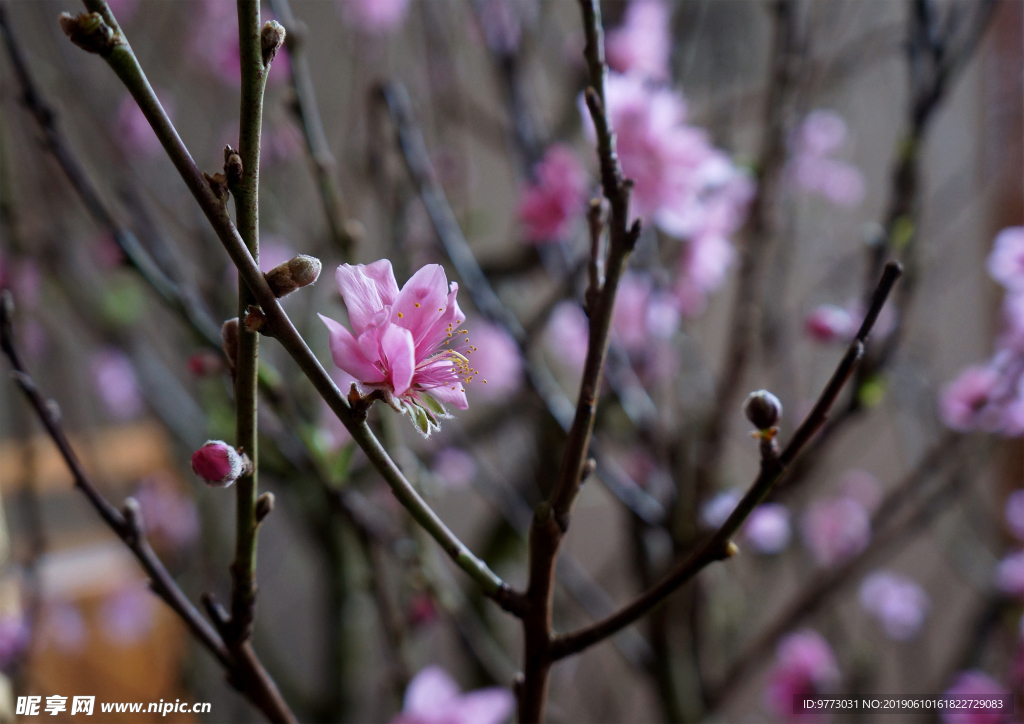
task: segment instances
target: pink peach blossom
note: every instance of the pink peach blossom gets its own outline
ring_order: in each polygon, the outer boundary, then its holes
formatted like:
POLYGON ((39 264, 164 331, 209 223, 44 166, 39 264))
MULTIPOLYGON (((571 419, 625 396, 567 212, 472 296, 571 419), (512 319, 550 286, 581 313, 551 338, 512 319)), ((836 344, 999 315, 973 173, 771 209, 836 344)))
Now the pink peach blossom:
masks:
POLYGON ((90 367, 96 390, 108 413, 117 420, 127 420, 137 416, 144 410, 144 402, 132 364, 126 355, 116 348, 107 347, 99 350, 92 355, 90 367))
POLYGON ((179 548, 187 547, 196 541, 200 533, 199 516, 193 500, 179 489, 173 478, 163 474, 154 474, 141 481, 133 494, 134 499, 138 502, 146 531, 161 538, 170 545, 179 548))
POLYGON ((1024 550, 1006 556, 1001 560, 997 567, 995 575, 995 582, 998 589, 1008 595, 1016 597, 1024 597, 1024 550))
MULTIPOLYGON (((114 122, 114 137, 126 153, 142 158, 152 158, 163 151, 161 143, 133 97, 126 92, 119 103, 114 122)), ((158 92, 158 98, 168 115, 174 117, 174 102, 163 92, 158 92)))
POLYGON ((869 514, 873 514, 882 502, 884 493, 880 482, 874 474, 860 469, 852 469, 845 472, 838 481, 842 497, 851 499, 862 505, 869 514))
POLYGON ((30 642, 31 634, 28 622, 20 611, 15 613, 5 613, 0 616, 0 669, 7 670, 24 654, 30 642))
POLYGON ((646 326, 647 308, 651 292, 651 284, 648 278, 638 273, 627 271, 621 279, 616 295, 612 318, 612 326, 619 342, 629 351, 637 351, 643 348, 648 338, 646 326))
POLYGON ((661 0, 631 0, 625 12, 623 25, 607 33, 606 48, 608 64, 612 69, 621 73, 634 73, 651 80, 661 82, 669 79, 669 64, 671 49, 670 24, 670 7, 661 0))
POLYGON ((146 638, 154 626, 157 603, 155 596, 140 583, 128 585, 107 596, 100 606, 99 614, 102 632, 107 640, 120 647, 129 647, 137 644, 146 638))
POLYGON ((863 174, 854 165, 829 157, 846 141, 847 127, 842 117, 832 111, 816 110, 807 115, 794 133, 792 143, 793 155, 790 172, 798 187, 805 191, 822 195, 838 206, 853 207, 861 204, 865 195, 865 185, 863 174))
POLYGON ((84 650, 88 637, 88 628, 80 608, 72 602, 59 600, 47 601, 40 610, 39 637, 44 648, 52 648, 64 653, 77 653, 84 650))
POLYGON ((331 353, 335 364, 367 388, 382 391, 388 402, 402 412, 410 412, 423 435, 438 426, 434 414, 444 414, 440 405, 449 404, 459 409, 468 408, 464 385, 478 374, 462 353, 474 350, 465 337, 466 331, 457 328, 466 319, 456 300, 458 285, 453 282, 449 285, 443 268, 436 264, 424 266, 399 289, 389 260, 381 260, 368 265, 340 265, 335 277, 347 309, 352 330, 323 315, 318 315, 328 328, 331 353))
POLYGON ((436 454, 431 471, 437 480, 445 487, 452 489, 464 488, 470 485, 477 475, 477 466, 476 461, 472 455, 463 449, 455 447, 446 447, 436 454))
POLYGON ((1020 490, 1016 490, 1008 496, 1005 505, 1005 519, 1011 533, 1020 540, 1024 542, 1024 489, 1020 490))
POLYGON ((859 600, 862 607, 879 621, 887 635, 892 639, 903 641, 913 638, 923 626, 930 604, 929 597, 921 586, 907 577, 888 571, 877 571, 864 579, 859 590, 859 600))
POLYGON ((438 666, 428 666, 420 671, 409 684, 405 693, 402 712, 392 720, 391 724, 501 724, 511 716, 515 705, 512 693, 506 689, 498 687, 482 689, 462 694, 457 684, 445 670, 438 666))
POLYGON ((476 399, 489 402, 502 400, 515 392, 521 387, 523 379, 523 362, 519 347, 515 340, 504 328, 490 322, 477 321, 473 323, 473 348, 467 352, 467 357, 478 372, 480 385, 473 384, 472 393, 476 399))
MULTIPOLYGON (((222 0, 201 0, 192 34, 192 58, 225 85, 239 87, 241 80, 241 68, 236 5, 222 0)), ((290 61, 286 48, 280 48, 272 63, 267 80, 268 84, 280 84, 287 81, 290 76, 290 61)))
POLYGON ((712 529, 720 528, 727 520, 742 498, 742 493, 737 489, 731 489, 717 494, 702 506, 701 513, 701 519, 705 526, 712 529))
POLYGON ((563 300, 553 309, 547 324, 544 335, 545 345, 553 357, 571 369, 582 369, 586 356, 589 337, 589 323, 585 312, 575 301, 563 300))
POLYGON ((824 343, 841 342, 849 342, 857 332, 859 324, 848 310, 833 304, 824 304, 815 308, 805 319, 805 331, 813 340, 824 343))
POLYGON ((1011 292, 1024 292, 1024 225, 1003 229, 997 236, 994 242, 993 248, 987 260, 988 271, 992 278, 1004 286, 1011 292))
POLYGON ((550 243, 562 240, 575 222, 583 217, 589 180, 585 169, 572 150, 567 145, 555 144, 548 148, 543 159, 534 167, 534 180, 522 190, 517 210, 518 216, 524 225, 527 241, 531 243, 550 243))
POLYGON ((952 687, 942 694, 942 700, 991 700, 1002 699, 1004 706, 997 707, 944 708, 940 710, 941 720, 947 724, 1001 724, 1010 720, 1010 693, 994 679, 983 672, 976 670, 971 670, 959 674, 952 687))
POLYGON ((834 690, 839 683, 840 673, 833 653, 827 641, 819 633, 808 629, 791 634, 782 640, 777 648, 776 661, 771 673, 766 695, 766 703, 775 715, 793 722, 813 721, 817 718, 816 713, 802 709, 802 699, 817 698, 834 690))
POLYGON ((803 516, 802 527, 803 538, 817 563, 823 567, 829 568, 839 565, 865 549, 870 541, 871 533, 870 516, 862 504, 849 498, 842 497, 815 501, 811 504, 803 516))
POLYGON ((370 35, 382 35, 390 33, 398 29, 404 21, 408 12, 409 0, 337 0, 337 7, 345 23, 357 30, 370 35))
POLYGON ((744 538, 756 552, 768 555, 779 554, 787 548, 791 537, 790 512, 785 505, 778 503, 763 503, 753 510, 743 526, 743 532, 744 538))
POLYGON ((975 365, 964 369, 958 377, 943 388, 940 398, 940 414, 947 427, 960 432, 966 432, 981 428, 992 427, 992 408, 990 404, 1000 379, 998 371, 990 366, 975 365))

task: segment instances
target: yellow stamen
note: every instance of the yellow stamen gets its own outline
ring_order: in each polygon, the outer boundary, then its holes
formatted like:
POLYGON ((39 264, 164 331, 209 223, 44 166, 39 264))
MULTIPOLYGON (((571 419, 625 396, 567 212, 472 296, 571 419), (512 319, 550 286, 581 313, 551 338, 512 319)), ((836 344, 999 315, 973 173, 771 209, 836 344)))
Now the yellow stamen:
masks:
POLYGON ((399 312, 398 315, 399 318, 403 318, 404 317, 403 313, 399 312))

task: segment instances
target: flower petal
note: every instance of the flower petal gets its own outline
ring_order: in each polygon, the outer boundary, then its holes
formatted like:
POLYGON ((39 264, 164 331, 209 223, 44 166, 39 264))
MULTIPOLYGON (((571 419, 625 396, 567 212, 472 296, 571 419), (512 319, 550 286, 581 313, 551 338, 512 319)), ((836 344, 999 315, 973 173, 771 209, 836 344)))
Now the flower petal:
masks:
POLYGON ((412 334, 407 329, 391 324, 386 327, 381 338, 381 350, 385 360, 395 395, 400 396, 407 392, 412 382, 415 366, 415 358, 412 334))
POLYGON ((367 383, 375 383, 382 382, 385 378, 379 367, 364 355, 351 332, 338 322, 323 315, 318 315, 327 327, 329 332, 329 344, 333 360, 338 367, 358 380, 367 383))
POLYGON ((406 282, 393 305, 391 322, 407 329, 411 332, 417 348, 421 348, 419 342, 427 335, 436 319, 447 309, 448 284, 443 267, 437 264, 423 266, 406 282))
POLYGON ((458 409, 468 409, 468 403, 464 387, 460 380, 446 385, 430 388, 426 391, 433 397, 444 404, 448 404, 458 409))
POLYGON ((424 668, 412 679, 405 692, 403 704, 403 713, 415 715, 420 714, 433 717, 439 712, 451 707, 459 698, 460 692, 458 685, 446 671, 438 666, 432 665, 424 668))
POLYGON ((466 317, 460 308, 456 300, 456 296, 459 288, 457 282, 451 282, 451 290, 447 297, 447 305, 444 311, 431 325, 427 333, 421 338, 417 339, 417 358, 421 360, 430 355, 438 345, 442 344, 447 337, 449 332, 455 333, 466 317))
POLYGON ((460 717, 458 721, 468 724, 501 724, 509 718, 514 709, 515 701, 511 692, 505 688, 497 687, 491 687, 470 692, 464 695, 459 702, 458 711, 460 717))
POLYGON ((336 280, 347 309, 354 336, 359 336, 371 322, 376 314, 385 308, 380 289, 376 281, 365 273, 365 268, 362 264, 355 266, 344 264, 339 266, 336 272, 336 280))
POLYGON ((387 259, 382 259, 362 267, 363 274, 375 282, 382 302, 386 305, 392 305, 398 296, 399 288, 396 281, 391 262, 387 259))

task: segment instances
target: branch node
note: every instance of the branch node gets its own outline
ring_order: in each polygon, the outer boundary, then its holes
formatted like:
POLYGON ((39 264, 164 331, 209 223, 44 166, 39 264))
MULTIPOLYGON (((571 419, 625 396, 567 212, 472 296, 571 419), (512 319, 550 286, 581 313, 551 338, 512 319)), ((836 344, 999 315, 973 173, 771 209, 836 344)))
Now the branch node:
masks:
POLYGON ((226 175, 222 173, 216 173, 212 176, 205 171, 202 176, 221 205, 226 204, 229 196, 228 181, 226 175))
POLYGON ((127 497, 122 505, 121 511, 125 521, 125 527, 131 542, 136 543, 141 540, 144 534, 144 522, 140 505, 134 497, 127 497))
POLYGON ((65 12, 60 14, 58 19, 61 29, 74 44, 88 52, 98 54, 105 57, 111 53, 116 46, 124 44, 123 38, 105 23, 101 15, 95 12, 78 14, 77 17, 65 12))
POLYGON ((246 310, 244 321, 244 325, 247 332, 252 333, 258 332, 262 334, 267 334, 268 328, 268 320, 262 310, 257 305, 249 305, 246 310))

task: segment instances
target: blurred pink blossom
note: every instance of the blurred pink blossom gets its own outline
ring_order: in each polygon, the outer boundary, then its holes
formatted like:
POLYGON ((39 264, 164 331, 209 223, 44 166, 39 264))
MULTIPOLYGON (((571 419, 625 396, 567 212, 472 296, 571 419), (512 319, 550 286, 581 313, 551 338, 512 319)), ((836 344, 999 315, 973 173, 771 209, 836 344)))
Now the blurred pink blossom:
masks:
MULTIPOLYGON (((606 104, 617 138, 617 150, 625 175, 634 181, 631 212, 633 216, 651 220, 668 234, 684 239, 695 238, 712 226, 717 233, 724 226, 736 226, 741 223, 749 193, 741 192, 750 185, 749 179, 733 165, 726 154, 712 146, 708 135, 704 130, 688 124, 686 104, 681 95, 667 88, 651 88, 639 76, 611 73, 606 84, 606 104)), ((581 97, 580 103, 585 128, 590 137, 594 137, 593 124, 581 97)))
POLYGON ((647 308, 644 323, 651 335, 658 339, 669 339, 678 331, 681 319, 680 306, 678 300, 670 294, 656 292, 651 295, 647 308))
POLYGON ((994 242, 993 248, 987 260, 988 271, 992 278, 1004 286, 1010 292, 1024 292, 1024 226, 1004 228, 997 236, 994 242))
POLYGON ((92 354, 90 368, 95 388, 108 413, 117 420, 127 420, 137 416, 143 411, 144 403, 132 364, 126 355, 116 348, 104 347, 92 354))
POLYGON ((997 588, 1005 594, 1015 597, 1024 597, 1024 550, 1006 556, 1000 561, 995 571, 995 583, 997 588))
POLYGON ((515 706, 513 694, 506 689, 498 687, 482 689, 462 694, 457 684, 445 670, 438 666, 432 665, 421 670, 410 682, 405 693, 402 712, 393 719, 391 724, 503 724, 511 715, 515 706))
POLYGON ((946 426, 956 431, 965 432, 980 428, 989 428, 993 425, 991 401, 999 380, 999 372, 992 367, 976 365, 964 369, 959 376, 943 388, 940 398, 940 414, 946 426))
POLYGON ((411 626, 421 626, 429 624, 435 621, 438 617, 437 607, 432 596, 426 592, 422 592, 414 595, 409 602, 407 609, 407 617, 411 626))
MULTIPOLYGON (((162 152, 162 145, 134 98, 126 92, 119 103, 113 126, 114 137, 127 154, 143 158, 151 158, 162 152)), ((164 92, 158 90, 157 94, 161 104, 172 119, 174 114, 174 104, 172 99, 164 92)))
POLYGON ((27 620, 21 612, 7 612, 0 615, 0 669, 7 669, 13 665, 26 650, 30 642, 30 631, 27 620))
POLYGON ((817 110, 808 114, 794 132, 792 142, 793 157, 791 161, 791 173, 798 187, 808 192, 822 195, 838 206, 853 207, 861 204, 865 195, 865 183, 861 171, 851 164, 828 157, 839 148, 847 138, 847 126, 841 116, 830 110, 817 110))
MULTIPOLYGON (((222 0, 201 0, 191 38, 192 58, 226 86, 240 87, 241 68, 236 5, 222 0)), ((268 84, 281 84, 290 78, 290 61, 286 48, 281 48, 275 57, 267 78, 268 84)))
POLYGON ((839 683, 840 673, 833 653, 827 641, 814 630, 803 630, 789 635, 782 640, 777 649, 776 658, 766 693, 766 703, 775 715, 793 722, 813 721, 818 718, 816 712, 803 710, 801 703, 805 698, 817 698, 834 690, 839 683))
POLYGON ((814 501, 807 509, 802 520, 802 532, 805 543, 820 566, 827 567, 837 566, 865 549, 870 541, 871 533, 870 516, 862 504, 849 498, 841 497, 814 501))
POLYGON ((477 474, 477 466, 476 461, 470 453, 460 448, 451 446, 443 449, 435 455, 431 472, 444 487, 452 489, 464 488, 471 485, 477 474))
POLYGON ((154 474, 142 480, 132 496, 139 504, 143 522, 147 533, 156 535, 172 546, 180 548, 187 547, 197 540, 199 533, 199 516, 193 500, 179 489, 174 479, 166 474, 154 474))
POLYGON ((82 651, 85 647, 88 636, 88 629, 79 606, 67 601, 48 601, 42 608, 40 614, 39 637, 43 647, 51 647, 65 653, 76 653, 82 651))
POLYGON ((859 590, 859 600, 862 607, 880 622, 886 634, 892 639, 903 641, 913 638, 921 629, 930 606, 930 599, 922 587, 912 580, 902 575, 887 571, 877 571, 864 579, 859 590))
POLYGON ((754 508, 743 527, 743 534, 745 539, 756 552, 768 555, 779 554, 787 548, 791 537, 790 512, 785 505, 778 503, 764 503, 754 508))
POLYGON ((107 4, 117 20, 118 24, 128 24, 134 16, 138 6, 138 0, 108 0, 107 4))
POLYGON ((1001 724, 1010 720, 1011 705, 1009 707, 1010 694, 1001 684, 985 673, 977 670, 971 670, 959 674, 952 687, 943 693, 942 700, 988 700, 1003 699, 1003 706, 999 707, 946 708, 940 710, 941 719, 946 724, 1001 724))
POLYGON ((397 30, 405 20, 408 10, 409 0, 337 0, 337 6, 342 18, 346 24, 359 31, 372 35, 383 35, 397 30))
POLYGON ((612 318, 612 326, 619 342, 629 351, 636 351, 643 348, 648 338, 646 326, 648 301, 651 293, 651 283, 647 277, 635 272, 627 271, 621 278, 615 300, 612 318))
POLYGON ((102 631, 107 640, 120 647, 128 647, 138 644, 147 637, 154 625, 157 602, 154 595, 140 583, 128 585, 108 595, 101 604, 99 611, 102 631))
POLYGON ((1013 491, 1008 497, 1005 504, 1005 519, 1011 533, 1020 540, 1024 542, 1024 489, 1013 491))
POLYGON ((737 489, 731 489, 717 494, 704 504, 701 510, 701 518, 704 525, 711 529, 716 529, 725 523, 742 498, 742 493, 737 489))
POLYGON ((483 0, 477 4, 478 11, 477 15, 487 46, 500 55, 510 55, 518 51, 521 39, 524 20, 532 20, 537 9, 535 0, 483 0))
POLYGON ((670 24, 670 9, 663 0, 631 0, 626 9, 622 25, 608 32, 606 39, 607 62, 612 69, 621 73, 633 73, 653 81, 660 82, 669 80, 669 65, 671 49, 670 24))
POLYGON ((575 222, 583 216, 589 183, 587 172, 571 148, 562 144, 554 144, 547 149, 544 157, 534 168, 534 180, 521 191, 516 214, 525 226, 526 240, 531 243, 550 243, 562 240, 575 222))
POLYGON ((467 355, 473 368, 478 371, 472 386, 472 395, 477 399, 484 401, 495 401, 505 399, 520 388, 523 378, 523 362, 519 347, 514 338, 503 328, 495 324, 481 320, 472 322, 472 343, 473 347, 467 355))
POLYGON ((858 469, 850 469, 841 476, 839 486, 842 496, 857 501, 871 514, 877 510, 883 499, 882 485, 876 476, 869 472, 858 469))
POLYGON ((849 342, 857 332, 859 323, 848 310, 833 304, 824 304, 815 308, 805 319, 805 331, 813 340, 824 343, 838 342, 849 342))
POLYGON ((585 361, 589 337, 589 325, 587 316, 579 304, 570 300, 563 300, 553 309, 547 324, 544 335, 545 345, 551 355, 569 369, 581 370, 585 361))

